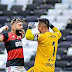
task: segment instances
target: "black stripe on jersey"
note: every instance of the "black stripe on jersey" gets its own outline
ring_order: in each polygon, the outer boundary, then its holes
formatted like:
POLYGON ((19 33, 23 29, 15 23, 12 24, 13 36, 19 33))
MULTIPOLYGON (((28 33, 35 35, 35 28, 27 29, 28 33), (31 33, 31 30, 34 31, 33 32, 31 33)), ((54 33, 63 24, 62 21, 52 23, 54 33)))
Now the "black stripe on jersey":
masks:
POLYGON ((6 64, 6 67, 13 66, 24 66, 24 58, 15 58, 17 59, 8 60, 6 64))
POLYGON ((11 40, 5 43, 5 45, 7 52, 14 49, 22 48, 22 44, 21 40, 20 40, 14 39, 16 40, 11 40))
POLYGON ((8 33, 5 33, 3 34, 5 38, 4 41, 4 42, 7 41, 8 37, 8 33))

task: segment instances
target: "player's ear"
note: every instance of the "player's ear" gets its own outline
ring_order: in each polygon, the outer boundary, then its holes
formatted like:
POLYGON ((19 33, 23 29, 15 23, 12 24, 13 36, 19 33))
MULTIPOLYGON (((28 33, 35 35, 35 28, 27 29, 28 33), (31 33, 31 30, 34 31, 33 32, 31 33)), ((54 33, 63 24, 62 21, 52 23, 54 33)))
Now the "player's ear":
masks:
POLYGON ((13 24, 11 25, 12 29, 15 29, 16 25, 15 27, 15 24, 13 24))
POLYGON ((44 27, 43 26, 43 25, 40 26, 41 28, 42 31, 44 27))

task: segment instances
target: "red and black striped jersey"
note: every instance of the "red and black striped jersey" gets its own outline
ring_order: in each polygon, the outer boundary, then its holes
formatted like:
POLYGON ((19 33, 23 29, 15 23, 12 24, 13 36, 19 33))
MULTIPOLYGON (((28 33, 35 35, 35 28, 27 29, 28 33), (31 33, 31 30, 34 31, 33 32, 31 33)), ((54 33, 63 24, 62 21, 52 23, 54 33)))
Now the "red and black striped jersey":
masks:
POLYGON ((22 41, 21 42, 22 37, 20 36, 18 36, 14 34, 11 32, 2 34, 3 36, 3 41, 4 41, 7 52, 8 56, 6 65, 7 67, 12 66, 24 66, 24 58, 23 54, 22 41))

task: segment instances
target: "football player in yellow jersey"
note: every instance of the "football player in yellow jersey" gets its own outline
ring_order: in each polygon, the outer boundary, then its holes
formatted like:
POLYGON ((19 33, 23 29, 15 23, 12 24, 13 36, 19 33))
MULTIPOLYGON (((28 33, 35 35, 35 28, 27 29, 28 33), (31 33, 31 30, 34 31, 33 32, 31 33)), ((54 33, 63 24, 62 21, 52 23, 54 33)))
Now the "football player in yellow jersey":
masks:
POLYGON ((54 72, 55 68, 56 55, 58 43, 58 41, 61 37, 61 32, 55 27, 51 24, 49 24, 49 20, 47 19, 46 19, 42 18, 44 19, 39 19, 38 29, 40 33, 38 34, 32 34, 31 29, 28 29, 26 32, 26 39, 29 40, 34 40, 32 41, 37 40, 38 42, 38 46, 36 55, 35 60, 34 66, 27 71, 28 72, 54 72), (50 27, 53 31, 53 33, 49 31, 49 25, 50 27))

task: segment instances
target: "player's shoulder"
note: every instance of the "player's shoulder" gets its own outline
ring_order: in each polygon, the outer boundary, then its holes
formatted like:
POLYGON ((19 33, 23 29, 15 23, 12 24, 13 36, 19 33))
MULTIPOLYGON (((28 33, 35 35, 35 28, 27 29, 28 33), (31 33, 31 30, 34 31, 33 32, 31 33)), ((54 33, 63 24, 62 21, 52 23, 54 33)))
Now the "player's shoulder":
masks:
POLYGON ((9 35, 7 34, 10 32, 4 32, 2 33, 3 37, 3 40, 4 42, 7 41, 9 35))
POLYGON ((38 35, 37 33, 38 37, 44 36, 44 34, 42 33, 38 33, 38 35))
POLYGON ((55 38, 59 38, 57 39, 61 38, 61 33, 60 32, 57 32, 53 33, 53 38, 55 35, 55 38))
POLYGON ((47 32, 43 33, 38 33, 39 36, 45 36, 51 34, 51 32, 47 32))
POLYGON ((9 32, 2 32, 3 35, 8 35, 9 32))
POLYGON ((60 36, 62 35, 61 32, 56 32, 53 34, 60 36))

